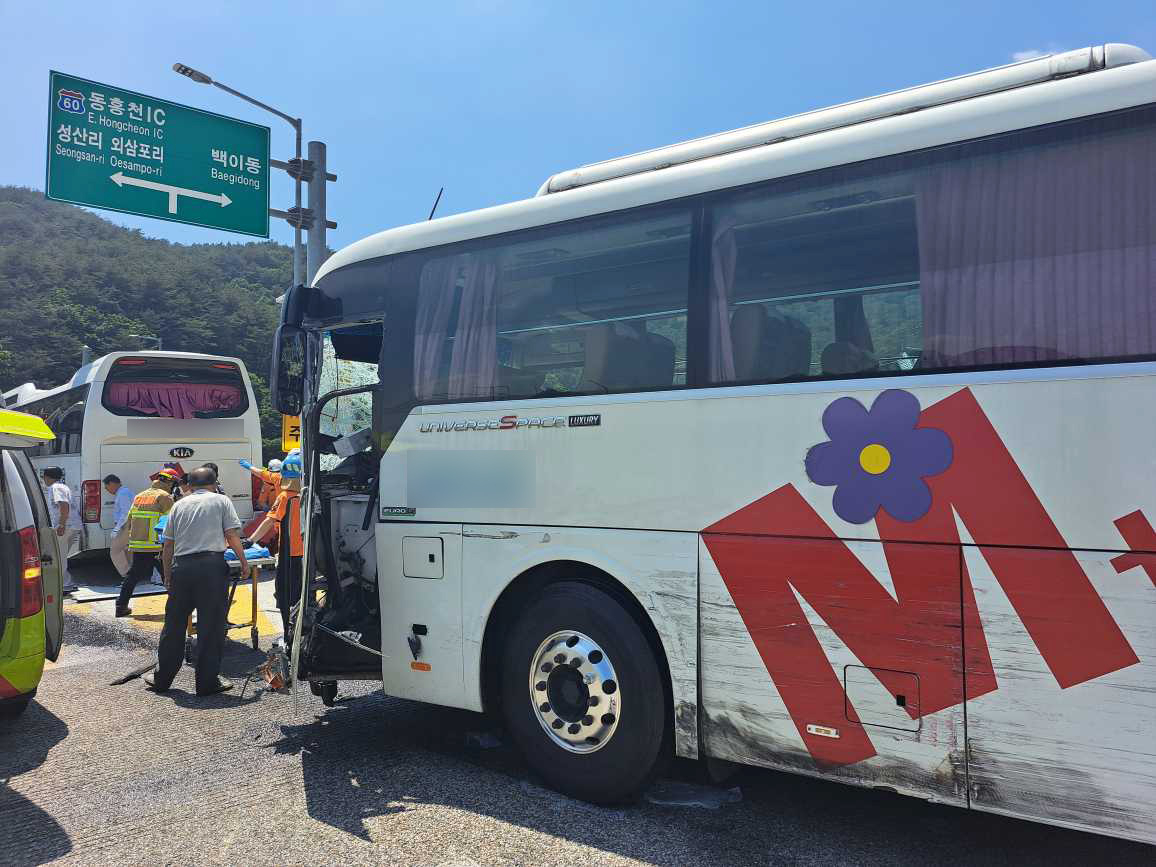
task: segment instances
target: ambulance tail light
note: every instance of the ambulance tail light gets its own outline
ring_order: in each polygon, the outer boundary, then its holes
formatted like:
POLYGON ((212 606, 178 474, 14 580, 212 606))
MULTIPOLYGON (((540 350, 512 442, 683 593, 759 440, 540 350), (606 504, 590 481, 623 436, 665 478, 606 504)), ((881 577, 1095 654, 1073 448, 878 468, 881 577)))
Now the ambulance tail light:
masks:
POLYGON ((250 474, 251 490, 252 502, 254 510, 256 510, 260 495, 263 489, 264 485, 263 481, 256 475, 250 474))
POLYGON ((18 531, 21 557, 21 599, 19 617, 24 618, 37 614, 43 608, 43 601, 41 577, 41 556, 35 527, 28 527, 18 531))
POLYGON ((82 518, 85 523, 99 523, 101 515, 101 483, 97 480, 87 480, 82 483, 82 518))

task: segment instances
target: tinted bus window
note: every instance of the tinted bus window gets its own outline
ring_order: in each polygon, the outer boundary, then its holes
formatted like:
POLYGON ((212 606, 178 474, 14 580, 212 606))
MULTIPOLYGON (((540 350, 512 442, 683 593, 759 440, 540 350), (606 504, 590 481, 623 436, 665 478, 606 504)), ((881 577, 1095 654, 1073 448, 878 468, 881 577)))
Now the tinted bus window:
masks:
POLYGON ((20 406, 18 410, 41 417, 55 434, 54 440, 36 446, 28 451, 29 455, 38 456, 80 454, 86 405, 90 386, 84 385, 61 393, 54 396, 20 406))
POLYGON ((500 245, 432 258, 422 268, 417 303, 414 352, 414 390, 419 400, 521 397, 567 393, 601 393, 672 386, 685 383, 690 215, 681 213, 588 221, 586 226, 561 232, 535 232, 500 245))
POLYGON ((1151 107, 788 179, 728 196, 710 209, 709 377, 712 382, 789 380, 794 378, 1149 358, 1156 354, 1156 225, 1156 127, 1151 107))
POLYGON ((243 377, 237 365, 233 363, 169 358, 120 358, 111 368, 104 386, 102 401, 104 408, 119 416, 185 419, 198 418, 230 418, 242 416, 249 406, 243 377))

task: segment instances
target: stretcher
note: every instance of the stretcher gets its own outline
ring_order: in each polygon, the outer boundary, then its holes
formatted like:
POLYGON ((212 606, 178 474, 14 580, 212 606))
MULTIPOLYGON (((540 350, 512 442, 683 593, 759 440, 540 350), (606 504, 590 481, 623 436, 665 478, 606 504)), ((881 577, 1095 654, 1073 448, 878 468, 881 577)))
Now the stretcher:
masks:
MULTIPOLYGON (((251 583, 251 606, 250 619, 244 623, 226 622, 226 628, 231 629, 249 626, 250 630, 251 645, 254 650, 258 649, 259 644, 258 617, 258 582, 261 569, 265 566, 275 564, 275 557, 263 557, 247 561, 248 571, 248 578, 251 583)), ((234 561, 230 561, 230 569, 232 578, 227 609, 230 612, 238 583, 243 579, 239 565, 234 561)))
MULTIPOLYGON (((251 609, 250 618, 247 622, 237 623, 226 621, 226 629, 229 630, 249 626, 251 645, 255 651, 259 646, 258 613, 258 584, 261 568, 276 562, 274 557, 263 557, 261 558, 247 559, 247 567, 248 575, 243 575, 239 563, 234 560, 226 560, 230 568, 231 580, 228 601, 226 610, 231 611, 237 587, 244 580, 251 581, 251 609)), ((191 637, 196 635, 196 628, 190 615, 186 634, 191 637)))

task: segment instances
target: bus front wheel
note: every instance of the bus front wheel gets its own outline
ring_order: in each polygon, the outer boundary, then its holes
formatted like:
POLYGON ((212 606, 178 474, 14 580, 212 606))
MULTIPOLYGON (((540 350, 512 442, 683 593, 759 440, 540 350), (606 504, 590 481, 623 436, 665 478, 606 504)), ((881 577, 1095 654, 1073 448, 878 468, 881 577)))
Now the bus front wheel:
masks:
POLYGON ((597 803, 617 803, 635 798, 651 780, 665 752, 666 693, 655 653, 635 618, 613 596, 589 584, 568 582, 549 585, 524 608, 510 632, 504 648, 502 675, 502 705, 507 727, 530 765, 553 787, 570 796, 597 803))

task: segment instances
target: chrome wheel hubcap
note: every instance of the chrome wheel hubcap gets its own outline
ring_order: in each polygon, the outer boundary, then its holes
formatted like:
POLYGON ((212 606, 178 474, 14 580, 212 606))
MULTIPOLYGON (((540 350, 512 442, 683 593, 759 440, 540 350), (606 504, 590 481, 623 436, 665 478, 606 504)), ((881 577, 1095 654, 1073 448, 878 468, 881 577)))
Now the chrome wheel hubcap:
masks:
POLYGON ((602 748, 612 737, 618 725, 622 702, 617 676, 610 658, 594 640, 577 631, 567 630, 554 633, 543 641, 534 656, 529 674, 530 701, 534 712, 544 730, 556 744, 572 753, 590 753, 602 748))

